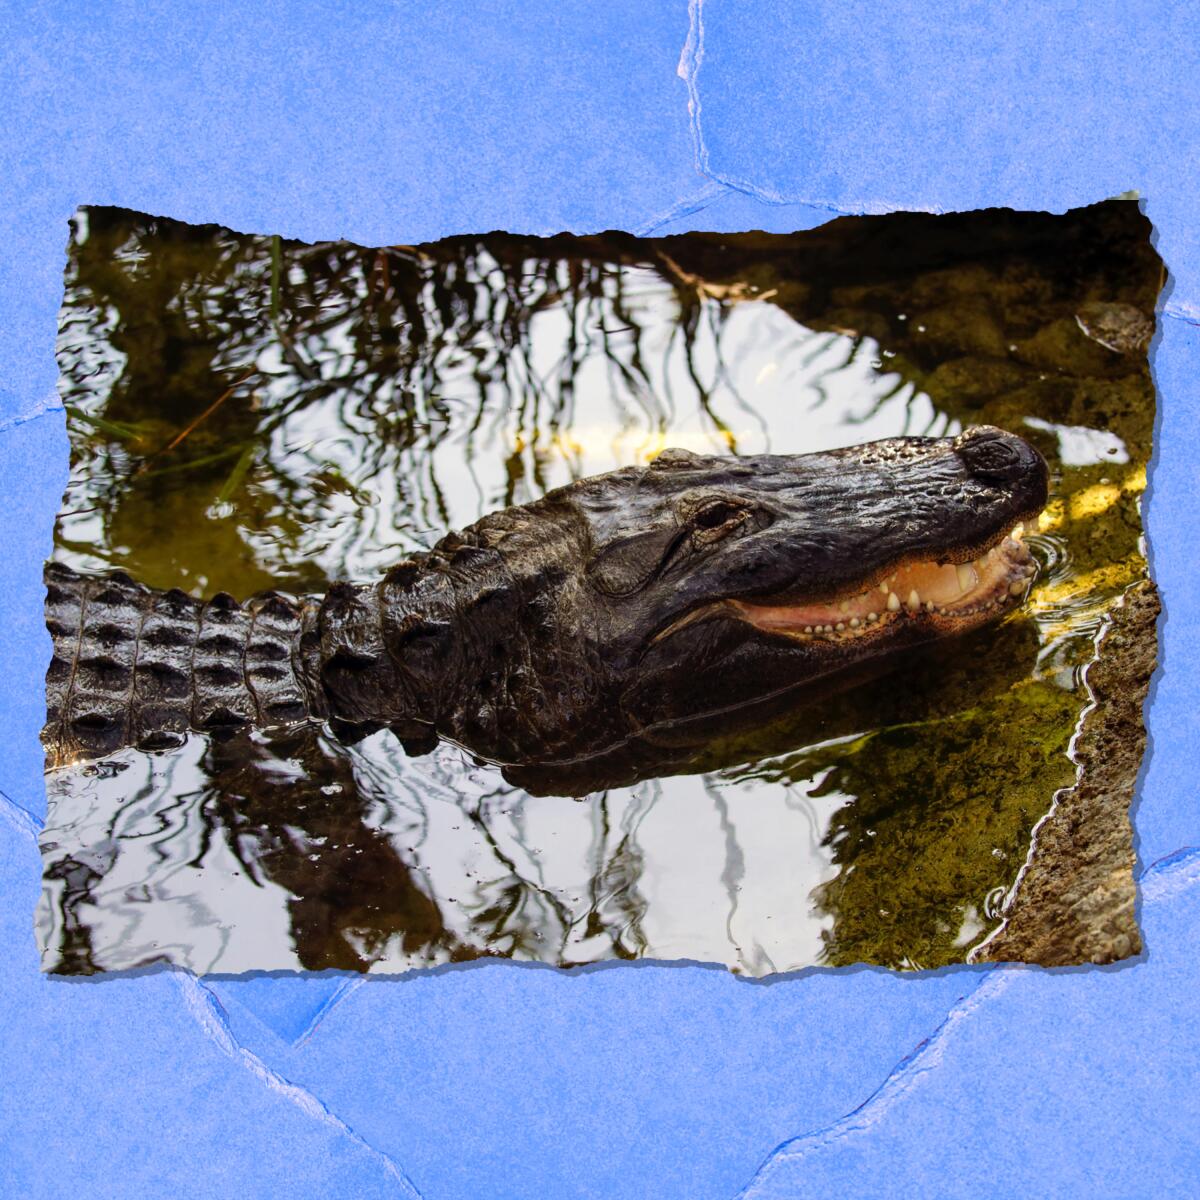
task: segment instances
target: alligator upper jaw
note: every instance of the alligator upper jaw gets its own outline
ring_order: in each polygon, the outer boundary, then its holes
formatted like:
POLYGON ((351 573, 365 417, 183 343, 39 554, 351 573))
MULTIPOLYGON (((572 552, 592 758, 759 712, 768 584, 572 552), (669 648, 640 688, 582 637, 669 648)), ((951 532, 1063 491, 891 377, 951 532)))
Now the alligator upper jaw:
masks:
POLYGON ((685 626, 711 616, 734 617, 769 635, 799 641, 854 641, 878 637, 904 623, 918 621, 939 632, 953 633, 980 623, 1016 605, 1026 596, 1037 568, 1032 555, 1023 542, 1023 525, 1018 524, 994 546, 959 564, 921 558, 888 568, 879 578, 845 593, 818 601, 777 603, 729 599, 713 602, 687 614, 657 635, 656 642, 685 626))

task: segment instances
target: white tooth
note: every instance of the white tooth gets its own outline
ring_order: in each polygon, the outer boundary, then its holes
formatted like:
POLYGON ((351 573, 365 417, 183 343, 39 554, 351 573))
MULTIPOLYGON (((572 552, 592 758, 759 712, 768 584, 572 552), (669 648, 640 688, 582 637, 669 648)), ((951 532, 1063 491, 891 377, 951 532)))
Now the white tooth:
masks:
POLYGON ((889 592, 887 603, 887 609, 891 612, 896 612, 900 610, 901 604, 898 596, 893 592, 889 592))
POLYGON ((1009 585, 1009 594, 1013 596, 1021 595, 1025 591, 1026 585, 1023 580, 1016 580, 1009 585))
POLYGON ((867 620, 870 622, 874 622, 878 620, 878 612, 872 611, 867 614, 867 620))
POLYGON ((890 589, 888 582, 886 579, 880 582, 879 589, 882 594, 887 595, 890 589))
POLYGON ((860 627, 861 623, 860 619, 857 617, 853 617, 850 622, 850 626, 855 629, 860 627))
POLYGON ((1010 535, 1014 540, 1020 540, 1024 533, 1024 526, 1022 523, 1018 523, 1013 529, 1010 535))
POLYGON ((848 612, 850 607, 849 601, 842 601, 839 605, 839 612, 844 614, 848 612))
POLYGON ((976 581, 976 577, 975 573, 970 566, 959 564, 956 568, 957 580, 960 591, 965 592, 969 590, 976 581))
POLYGON ((838 622, 835 627, 836 631, 840 632, 845 630, 846 627, 844 622, 838 622))
POLYGON ((833 626, 830 624, 826 624, 822 627, 824 632, 829 633, 833 632, 833 626))
POLYGON ((813 627, 810 625, 804 627, 804 632, 810 635, 813 631, 813 627))
POLYGON ((921 602, 918 591, 915 588, 911 590, 907 600, 907 606, 911 611, 915 611, 920 608, 921 602))
POLYGON ((925 603, 926 612, 934 612, 935 606, 930 600, 925 603))

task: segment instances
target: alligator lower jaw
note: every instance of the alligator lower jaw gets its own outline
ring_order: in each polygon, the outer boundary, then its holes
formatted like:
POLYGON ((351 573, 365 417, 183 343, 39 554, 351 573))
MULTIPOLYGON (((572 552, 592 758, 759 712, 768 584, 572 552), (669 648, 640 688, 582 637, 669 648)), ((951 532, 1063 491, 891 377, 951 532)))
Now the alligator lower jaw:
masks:
POLYGON ((873 637, 902 622, 920 621, 948 633, 972 626, 1018 604, 1026 595, 1036 571, 1035 561, 1021 539, 1023 528, 1019 525, 1000 543, 975 559, 962 563, 939 563, 934 560, 916 560, 887 573, 876 585, 818 602, 782 605, 760 604, 734 600, 717 606, 766 633, 795 640, 847 640, 873 637))

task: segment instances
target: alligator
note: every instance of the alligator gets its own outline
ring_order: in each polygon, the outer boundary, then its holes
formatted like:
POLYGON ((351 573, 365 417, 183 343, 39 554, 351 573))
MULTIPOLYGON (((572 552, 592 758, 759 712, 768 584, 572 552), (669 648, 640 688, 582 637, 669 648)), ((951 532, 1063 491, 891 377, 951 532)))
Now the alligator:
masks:
POLYGON ((1037 569, 1021 531, 1046 505, 1049 471, 1038 452, 1019 436, 981 425, 952 438, 895 438, 808 455, 707 456, 670 448, 649 463, 575 481, 529 504, 503 509, 395 564, 373 583, 336 583, 323 595, 295 597, 272 591, 240 603, 224 592, 205 600, 140 584, 121 571, 84 576, 57 562, 46 564, 46 618, 55 648, 47 675, 46 768, 101 758, 125 746, 165 751, 196 731, 219 737, 238 731, 322 722, 346 743, 388 727, 411 754, 426 753, 444 738, 520 782, 522 769, 558 771, 564 793, 641 778, 751 714, 817 686, 838 687, 897 659, 897 651, 972 630, 1022 604, 1037 569))

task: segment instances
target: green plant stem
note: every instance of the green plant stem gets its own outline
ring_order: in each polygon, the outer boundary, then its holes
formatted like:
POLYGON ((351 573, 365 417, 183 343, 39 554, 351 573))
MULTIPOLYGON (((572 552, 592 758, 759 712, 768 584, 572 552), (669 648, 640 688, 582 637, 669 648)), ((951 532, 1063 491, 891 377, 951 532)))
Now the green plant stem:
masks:
POLYGON ((123 440, 133 440, 140 436, 138 431, 127 426, 94 416, 73 405, 64 405, 65 412, 72 418, 83 422, 101 431, 123 440))
POLYGON ((238 453, 241 448, 240 444, 221 451, 195 459, 148 471, 142 473, 141 478, 152 478, 171 474, 207 465, 227 459, 238 453))
POLYGON ((228 503, 231 497, 243 481, 252 463, 255 452, 255 446, 251 444, 246 446, 234 467, 217 495, 216 501, 218 505, 228 503))

